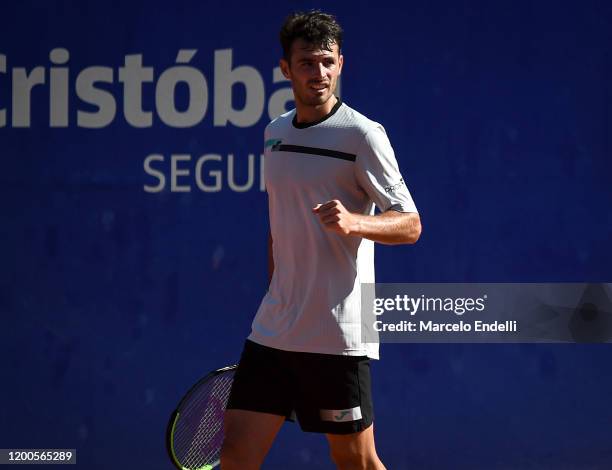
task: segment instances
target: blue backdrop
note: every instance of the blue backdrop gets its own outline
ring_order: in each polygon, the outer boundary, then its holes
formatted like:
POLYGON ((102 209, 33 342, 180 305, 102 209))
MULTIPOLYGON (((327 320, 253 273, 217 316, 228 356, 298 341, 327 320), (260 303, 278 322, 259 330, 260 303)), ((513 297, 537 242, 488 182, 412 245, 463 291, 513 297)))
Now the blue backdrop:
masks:
MULTIPOLYGON (((346 32, 341 97, 351 106, 385 126, 422 217, 424 234, 414 247, 377 247, 377 275, 380 282, 496 282, 611 281, 612 242, 612 5, 605 1, 414 1, 400 8, 391 2, 265 2, 257 4, 224 2, 106 2, 12 1, 0 6, 0 260, 1 366, 0 447, 77 447, 78 466, 92 470, 124 467, 171 469, 163 447, 166 419, 186 389, 208 370, 236 361, 266 285, 267 200, 260 188, 260 159, 264 127, 276 110, 290 108, 287 83, 273 79, 280 52, 276 37, 283 18, 292 10, 322 6, 337 15, 346 32)), ((373 366, 378 450, 389 469, 606 469, 612 461, 612 382, 610 345, 394 345, 382 345, 382 360, 373 366)), ((332 468, 323 439, 286 424, 266 463, 266 469, 332 468)))

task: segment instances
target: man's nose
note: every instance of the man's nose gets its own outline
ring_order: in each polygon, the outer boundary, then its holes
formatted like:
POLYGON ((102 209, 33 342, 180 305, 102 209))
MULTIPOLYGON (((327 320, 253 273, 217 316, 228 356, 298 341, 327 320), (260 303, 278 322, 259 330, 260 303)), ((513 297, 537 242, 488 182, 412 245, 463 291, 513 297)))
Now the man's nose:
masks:
POLYGON ((319 63, 317 66, 315 71, 317 76, 320 77, 325 77, 326 75, 326 68, 323 63, 319 63))

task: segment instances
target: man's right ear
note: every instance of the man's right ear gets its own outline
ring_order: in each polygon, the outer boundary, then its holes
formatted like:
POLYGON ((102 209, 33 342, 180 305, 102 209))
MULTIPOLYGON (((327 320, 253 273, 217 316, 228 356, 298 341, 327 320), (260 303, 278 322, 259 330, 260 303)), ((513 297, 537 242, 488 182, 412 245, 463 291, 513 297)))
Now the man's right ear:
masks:
POLYGON ((280 63, 279 63, 281 71, 286 79, 290 80, 289 67, 289 66, 288 62, 284 59, 280 59, 280 63))

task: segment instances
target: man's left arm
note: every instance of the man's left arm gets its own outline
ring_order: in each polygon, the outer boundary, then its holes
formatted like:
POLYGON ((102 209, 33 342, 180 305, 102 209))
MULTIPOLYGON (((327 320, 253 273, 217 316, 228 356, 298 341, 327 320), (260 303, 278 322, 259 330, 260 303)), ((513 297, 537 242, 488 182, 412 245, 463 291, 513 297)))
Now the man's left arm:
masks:
POLYGON ((321 222, 326 229, 346 236, 359 236, 379 243, 391 245, 402 244, 414 244, 418 239, 421 232, 421 225, 418 213, 412 212, 399 212, 391 209, 376 215, 367 215, 350 213, 339 200, 332 200, 313 208, 313 213, 317 214, 321 222))

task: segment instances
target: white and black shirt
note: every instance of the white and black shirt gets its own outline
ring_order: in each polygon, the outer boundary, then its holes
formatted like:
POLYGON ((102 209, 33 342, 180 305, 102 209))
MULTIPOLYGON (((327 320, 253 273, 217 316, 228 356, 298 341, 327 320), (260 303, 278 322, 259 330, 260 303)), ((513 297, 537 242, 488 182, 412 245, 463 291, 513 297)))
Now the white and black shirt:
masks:
POLYGON ((306 124, 297 123, 295 109, 271 121, 265 131, 265 183, 269 198, 270 229, 273 242, 274 271, 270 286, 256 314, 249 339, 263 345, 283 350, 345 355, 365 355, 378 360, 378 344, 361 342, 361 283, 375 283, 374 242, 360 237, 344 236, 326 230, 311 208, 336 198, 351 212, 362 214, 374 214, 374 204, 382 211, 418 212, 398 168, 394 153, 383 127, 362 115, 339 100, 331 112, 321 120, 306 124))

